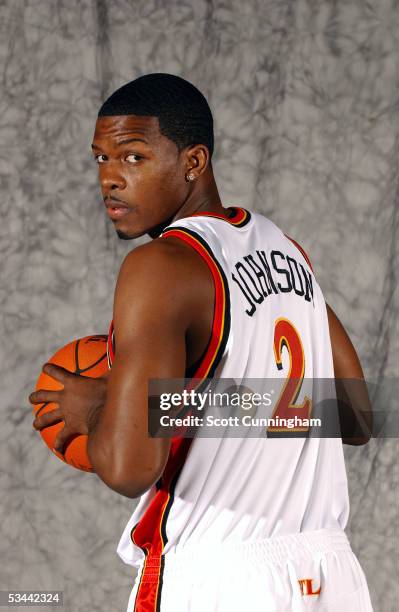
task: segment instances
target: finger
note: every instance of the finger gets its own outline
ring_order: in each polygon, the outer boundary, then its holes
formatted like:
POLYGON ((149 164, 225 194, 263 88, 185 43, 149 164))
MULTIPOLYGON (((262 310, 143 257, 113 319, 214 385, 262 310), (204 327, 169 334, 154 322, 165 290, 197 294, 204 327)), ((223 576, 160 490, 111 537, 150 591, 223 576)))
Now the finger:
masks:
POLYGON ((66 445, 68 441, 73 435, 73 434, 65 425, 62 430, 58 433, 54 442, 54 450, 62 454, 64 454, 64 450, 66 445))
POLYGON ((47 427, 55 424, 63 420, 60 408, 53 410, 48 412, 36 418, 33 422, 33 427, 37 430, 41 430, 47 427))
POLYGON ((40 389, 31 393, 29 396, 29 402, 32 404, 49 403, 53 402, 57 404, 60 398, 60 393, 59 391, 40 389))
POLYGON ((63 367, 58 365, 50 363, 46 363, 42 368, 43 372, 62 383, 66 382, 67 379, 75 375, 63 367))

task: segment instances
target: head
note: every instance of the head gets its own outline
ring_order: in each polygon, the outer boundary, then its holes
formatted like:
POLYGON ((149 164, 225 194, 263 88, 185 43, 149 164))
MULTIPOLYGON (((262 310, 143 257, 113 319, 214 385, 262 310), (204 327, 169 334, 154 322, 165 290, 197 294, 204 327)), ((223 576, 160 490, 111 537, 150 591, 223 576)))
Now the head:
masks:
POLYGON ((120 238, 125 239, 135 238, 146 233, 156 236, 188 200, 203 181, 212 174, 211 159, 213 152, 213 120, 211 111, 205 98, 197 88, 181 77, 163 73, 155 73, 142 76, 116 90, 103 104, 98 114, 93 141, 93 153, 98 163, 100 185, 108 213, 120 238))

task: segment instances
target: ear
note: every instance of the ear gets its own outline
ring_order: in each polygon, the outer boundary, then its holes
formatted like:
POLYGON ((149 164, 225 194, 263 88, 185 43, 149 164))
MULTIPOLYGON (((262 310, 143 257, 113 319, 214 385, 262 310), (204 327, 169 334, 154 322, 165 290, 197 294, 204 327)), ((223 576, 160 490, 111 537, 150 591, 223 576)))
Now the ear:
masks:
POLYGON ((203 173, 210 164, 210 156, 208 148, 202 144, 198 144, 189 147, 185 149, 184 153, 185 159, 185 171, 186 175, 190 173, 194 174, 196 180, 203 173))

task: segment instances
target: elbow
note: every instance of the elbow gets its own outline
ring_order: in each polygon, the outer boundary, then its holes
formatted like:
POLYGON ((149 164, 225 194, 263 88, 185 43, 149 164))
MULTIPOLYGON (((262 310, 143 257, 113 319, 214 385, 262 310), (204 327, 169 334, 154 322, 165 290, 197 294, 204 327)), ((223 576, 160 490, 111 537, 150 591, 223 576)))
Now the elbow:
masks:
POLYGON ((141 452, 132 452, 130 448, 124 453, 119 447, 117 451, 105 445, 100 446, 94 443, 89 436, 88 449, 89 457, 95 472, 106 485, 119 494, 129 498, 138 498, 147 491, 158 481, 164 470, 169 452, 170 441, 165 439, 150 448, 141 449, 141 452))
POLYGON ((127 465, 116 467, 112 461, 99 461, 97 456, 97 460, 94 464, 94 469, 99 478, 110 488, 119 494, 129 498, 136 498, 141 496, 153 486, 159 479, 164 469, 164 462, 160 463, 154 463, 151 461, 129 461, 127 465))
POLYGON ((138 498, 150 489, 158 480, 161 474, 157 471, 150 471, 142 472, 139 474, 129 469, 129 473, 125 472, 121 474, 98 474, 105 484, 120 495, 130 498, 138 498))
POLYGON ((155 484, 161 475, 159 471, 149 470, 143 470, 139 473, 135 473, 135 470, 130 469, 118 473, 111 468, 109 464, 98 464, 93 465, 94 471, 97 475, 107 486, 120 495, 130 498, 136 498, 141 496, 155 484))
POLYGON ((369 423, 361 428, 359 427, 353 432, 349 435, 342 435, 342 442, 347 445, 358 446, 364 445, 368 443, 372 437, 372 423, 369 419, 369 423))
POLYGON ((371 437, 371 435, 369 436, 359 436, 346 438, 342 438, 342 440, 343 444, 358 446, 364 445, 368 443, 371 437))
POLYGON ((163 473, 169 455, 170 445, 170 440, 166 439, 159 439, 149 448, 142 448, 141 452, 121 454, 123 453, 114 454, 114 459, 111 463, 112 468, 108 478, 108 486, 120 494, 130 498, 135 498, 139 497, 149 490, 160 478, 163 473))
POLYGON ((102 479, 105 484, 118 494, 131 499, 137 498, 144 494, 148 490, 150 489, 153 483, 147 483, 145 484, 137 482, 129 482, 114 480, 108 480, 108 482, 102 479))

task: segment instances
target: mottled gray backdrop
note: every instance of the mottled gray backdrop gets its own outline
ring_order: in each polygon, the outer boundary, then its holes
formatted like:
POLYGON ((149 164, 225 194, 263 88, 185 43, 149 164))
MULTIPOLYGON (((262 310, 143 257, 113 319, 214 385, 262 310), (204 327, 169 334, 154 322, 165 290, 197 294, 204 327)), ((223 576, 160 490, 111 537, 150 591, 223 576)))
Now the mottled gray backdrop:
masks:
MULTIPOLYGON (((32 412, 27 400, 42 364, 55 350, 73 338, 92 333, 105 333, 110 319, 115 278, 123 256, 135 243, 119 242, 104 212, 90 147, 96 115, 103 98, 125 82, 147 72, 164 71, 187 77, 205 93, 215 114, 215 171, 224 205, 241 205, 266 214, 306 247, 327 298, 349 330, 369 378, 398 375, 399 336, 397 332, 399 101, 399 6, 397 0, 85 0, 1 0, 0 5, 1 98, 0 102, 1 242, 1 364, 2 368, 1 483, 1 554, 0 589, 64 589, 66 612, 124 612, 134 576, 115 554, 116 544, 135 503, 112 492, 95 475, 77 472, 52 456, 32 429, 32 412)), ((351 498, 351 515, 347 533, 366 573, 377 612, 397 612, 399 593, 399 549, 398 440, 375 439, 365 447, 345 447, 351 498)))

